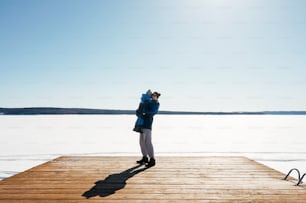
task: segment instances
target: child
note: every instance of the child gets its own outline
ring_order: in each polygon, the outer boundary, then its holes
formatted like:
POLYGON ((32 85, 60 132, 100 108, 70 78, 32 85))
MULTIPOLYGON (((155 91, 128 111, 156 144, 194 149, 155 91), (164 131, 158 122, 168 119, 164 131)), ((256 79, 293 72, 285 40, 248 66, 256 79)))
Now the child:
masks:
POLYGON ((152 99, 151 97, 152 93, 150 89, 144 94, 142 94, 141 99, 141 101, 137 110, 136 111, 137 119, 135 123, 135 127, 134 127, 133 131, 142 133, 141 129, 144 121, 142 117, 142 115, 144 112, 144 107, 146 102, 150 102, 152 99))

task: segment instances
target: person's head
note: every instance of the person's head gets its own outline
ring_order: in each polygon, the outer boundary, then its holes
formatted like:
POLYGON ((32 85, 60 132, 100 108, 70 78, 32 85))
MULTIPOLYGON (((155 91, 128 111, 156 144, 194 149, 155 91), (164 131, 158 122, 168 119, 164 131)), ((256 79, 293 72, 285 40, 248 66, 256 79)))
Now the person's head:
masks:
POLYGON ((153 92, 151 96, 153 100, 158 100, 158 98, 159 98, 161 94, 157 92, 153 92))

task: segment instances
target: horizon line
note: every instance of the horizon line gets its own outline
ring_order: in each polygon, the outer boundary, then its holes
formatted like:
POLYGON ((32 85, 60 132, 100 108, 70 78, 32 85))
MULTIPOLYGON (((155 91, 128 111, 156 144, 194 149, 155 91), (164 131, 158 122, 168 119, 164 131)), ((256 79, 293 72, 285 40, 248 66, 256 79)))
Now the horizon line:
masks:
MULTIPOLYGON (((72 108, 64 107, 8 107, 10 108, 4 107, 0 107, 0 115, 26 115, 49 114, 135 114, 136 110, 116 109, 109 109, 87 108, 80 108, 70 107, 72 108)), ((175 114, 206 115, 222 115, 243 114, 256 114, 265 115, 269 114, 274 115, 306 115, 306 110, 274 110, 252 111, 193 111, 171 110, 161 110, 157 113, 162 114, 175 114)))

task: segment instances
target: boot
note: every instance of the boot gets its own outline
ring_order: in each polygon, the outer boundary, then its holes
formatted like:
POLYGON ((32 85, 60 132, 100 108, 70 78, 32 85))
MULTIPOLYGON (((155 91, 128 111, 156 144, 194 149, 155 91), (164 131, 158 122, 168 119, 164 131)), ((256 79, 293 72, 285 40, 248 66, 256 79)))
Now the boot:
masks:
POLYGON ((146 165, 146 167, 151 167, 155 166, 156 163, 154 158, 150 158, 150 160, 146 165))
POLYGON ((141 133, 143 132, 141 128, 142 127, 136 126, 133 128, 133 131, 141 133))
POLYGON ((139 164, 145 164, 149 162, 147 157, 142 157, 142 159, 137 161, 135 161, 139 164))

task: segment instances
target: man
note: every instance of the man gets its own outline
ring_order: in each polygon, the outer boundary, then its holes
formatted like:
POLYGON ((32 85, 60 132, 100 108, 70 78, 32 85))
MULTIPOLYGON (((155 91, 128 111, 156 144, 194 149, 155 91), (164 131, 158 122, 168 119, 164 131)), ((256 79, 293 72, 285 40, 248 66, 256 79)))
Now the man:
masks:
POLYGON ((158 99, 161 94, 157 92, 153 92, 151 96, 152 100, 149 101, 144 103, 143 110, 142 112, 136 111, 137 116, 142 118, 143 119, 143 123, 141 127, 140 138, 140 145, 141 151, 143 156, 141 160, 137 161, 138 164, 146 164, 147 167, 151 167, 155 165, 156 164, 155 162, 154 151, 152 143, 152 135, 151 131, 152 131, 153 116, 157 113, 159 108, 159 104, 158 99))

